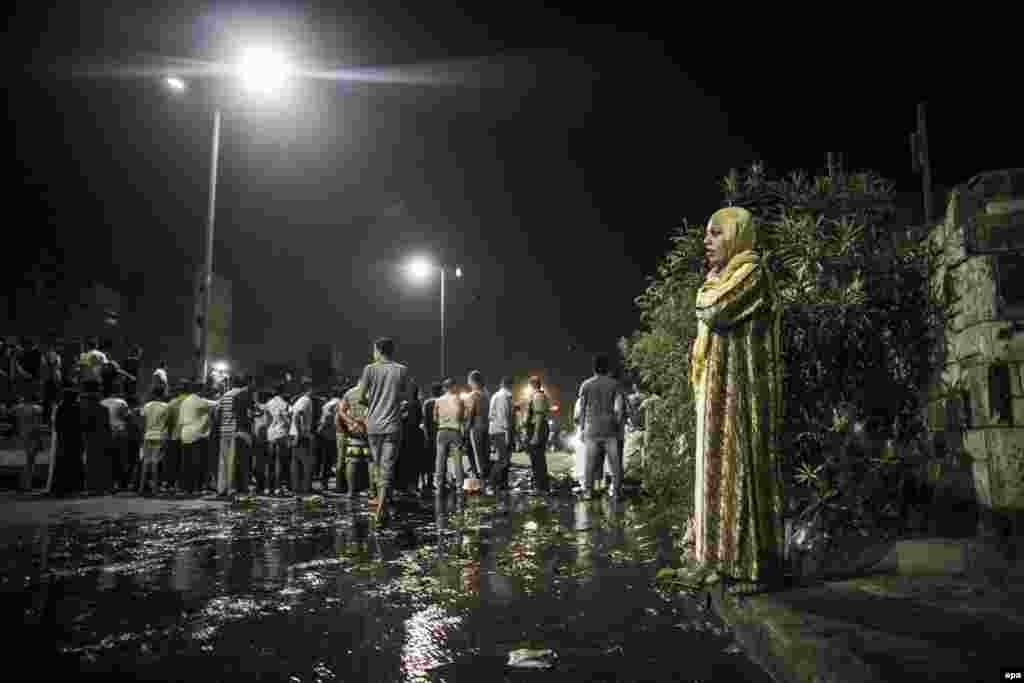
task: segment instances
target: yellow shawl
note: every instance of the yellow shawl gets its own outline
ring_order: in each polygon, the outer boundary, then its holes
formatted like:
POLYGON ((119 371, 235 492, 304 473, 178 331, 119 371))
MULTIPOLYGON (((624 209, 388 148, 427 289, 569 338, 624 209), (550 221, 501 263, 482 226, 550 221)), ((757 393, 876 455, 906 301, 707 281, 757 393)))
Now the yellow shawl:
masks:
MULTIPOLYGON (((749 211, 740 207, 728 207, 719 210, 713 214, 709 221, 709 226, 713 224, 722 229, 725 245, 726 267, 716 275, 709 274, 702 286, 698 291, 696 305, 701 308, 712 305, 745 279, 760 262, 759 256, 753 250, 755 238, 755 224, 753 216, 749 211)), ((698 321, 698 335, 694 343, 691 356, 691 384, 695 391, 702 381, 706 355, 710 345, 710 336, 708 326, 702 321, 698 321)))

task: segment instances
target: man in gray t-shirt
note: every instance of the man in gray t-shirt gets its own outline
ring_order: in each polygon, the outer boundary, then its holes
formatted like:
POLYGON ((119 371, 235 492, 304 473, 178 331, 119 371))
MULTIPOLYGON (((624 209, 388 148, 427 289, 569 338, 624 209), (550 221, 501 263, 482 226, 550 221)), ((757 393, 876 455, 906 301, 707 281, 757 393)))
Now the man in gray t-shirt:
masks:
POLYGON ((380 487, 376 520, 381 523, 385 516, 385 504, 389 500, 396 462, 399 456, 402 428, 401 410, 411 397, 411 387, 407 367, 392 360, 394 349, 394 341, 388 338, 381 338, 374 343, 374 363, 366 366, 355 391, 355 398, 358 403, 367 406, 367 432, 373 465, 377 470, 378 483, 380 487))

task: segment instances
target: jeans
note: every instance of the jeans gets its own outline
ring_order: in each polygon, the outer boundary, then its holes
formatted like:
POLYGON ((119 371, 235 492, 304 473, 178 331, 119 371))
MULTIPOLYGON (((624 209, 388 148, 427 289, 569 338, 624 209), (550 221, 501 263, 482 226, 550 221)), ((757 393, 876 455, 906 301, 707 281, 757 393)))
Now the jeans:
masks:
POLYGON ((382 495, 389 491, 393 482, 396 464, 400 455, 401 432, 396 432, 388 434, 369 434, 369 444, 372 460, 372 464, 377 470, 377 481, 382 495))
POLYGON ((446 481, 448 456, 452 455, 455 479, 457 490, 461 490, 463 484, 464 476, 462 465, 462 435, 458 430, 448 429, 442 429, 437 432, 436 458, 434 476, 435 489, 439 494, 442 490, 446 481))
POLYGON ((603 479, 604 461, 606 456, 611 464, 613 487, 618 492, 621 487, 622 471, 618 448, 618 438, 614 437, 585 437, 584 442, 586 451, 586 462, 584 490, 588 492, 592 492, 595 479, 603 479))
POLYGON ((280 489, 286 486, 289 480, 291 456, 289 446, 286 438, 281 438, 274 441, 270 442, 269 447, 271 460, 272 481, 270 488, 275 489, 280 489))
POLYGON ((169 486, 177 486, 179 483, 179 473, 181 457, 182 445, 180 440, 168 439, 165 443, 165 451, 161 461, 162 469, 161 481, 169 486))
POLYGON ((314 451, 313 437, 303 437, 298 440, 297 444, 293 447, 291 467, 291 475, 292 489, 294 493, 311 493, 312 487, 313 472, 316 464, 316 457, 314 451))
POLYGON ((116 482, 119 488, 124 490, 132 487, 132 473, 134 464, 137 459, 137 452, 132 448, 133 442, 129 435, 123 430, 114 432, 108 447, 109 458, 113 466, 113 470, 116 482))
POLYGON ((473 428, 470 432, 470 441, 473 453, 472 463, 478 478, 484 479, 488 477, 490 468, 490 454, 489 449, 488 434, 486 429, 473 428))
POLYGON ((338 433, 335 440, 336 452, 336 463, 335 467, 336 473, 336 479, 335 492, 340 493, 347 492, 352 484, 348 480, 346 472, 346 453, 348 440, 345 434, 338 433))
POLYGON ((546 457, 546 448, 548 437, 547 429, 542 429, 540 436, 535 444, 531 441, 527 448, 530 457, 533 480, 533 486, 536 490, 543 491, 549 491, 549 480, 546 457))
POLYGON ((336 439, 322 436, 318 434, 315 438, 316 442, 316 465, 314 474, 314 478, 319 478, 321 481, 321 489, 326 492, 328 487, 328 481, 330 477, 330 473, 337 449, 336 439))
POLYGON ((489 481, 490 486, 495 489, 501 488, 508 489, 508 473, 510 465, 511 453, 509 441, 509 436, 506 431, 505 433, 498 433, 489 435, 490 440, 494 443, 497 453, 497 461, 491 470, 489 481))
POLYGON ((37 455, 42 451, 43 447, 42 437, 37 429, 33 433, 23 437, 23 441, 26 458, 26 462, 22 473, 21 484, 21 488, 27 491, 32 489, 35 471, 35 463, 37 455))
POLYGON ((274 466, 274 462, 271 456, 269 446, 265 440, 259 439, 254 439, 253 445, 250 450, 250 460, 252 464, 252 469, 256 483, 257 490, 261 492, 267 489, 272 489, 275 477, 274 466))
POLYGON ((181 489, 191 493, 200 492, 204 485, 206 475, 209 449, 208 439, 200 439, 192 443, 183 443, 183 454, 180 472, 181 489))

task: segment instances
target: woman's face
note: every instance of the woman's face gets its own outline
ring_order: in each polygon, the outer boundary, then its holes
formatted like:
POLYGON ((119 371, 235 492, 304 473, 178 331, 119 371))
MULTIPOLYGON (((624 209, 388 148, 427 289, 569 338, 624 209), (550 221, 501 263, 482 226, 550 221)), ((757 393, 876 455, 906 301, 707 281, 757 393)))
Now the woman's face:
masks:
POLYGON ((725 235, 722 226, 709 221, 706 229, 706 233, 704 243, 706 257, 710 265, 713 270, 719 270, 725 266, 725 259, 726 255, 725 248, 725 235))

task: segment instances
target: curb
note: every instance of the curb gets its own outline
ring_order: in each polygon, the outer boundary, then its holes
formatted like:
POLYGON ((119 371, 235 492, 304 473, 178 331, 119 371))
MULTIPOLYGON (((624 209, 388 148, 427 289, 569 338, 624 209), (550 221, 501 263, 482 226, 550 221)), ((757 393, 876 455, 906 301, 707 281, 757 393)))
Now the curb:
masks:
POLYGON ((833 638, 827 639, 807 632, 798 613, 787 610, 786 619, 765 619, 746 601, 739 603, 730 596, 722 595, 721 591, 708 591, 708 598, 717 614, 728 624, 746 655, 764 669, 778 683, 881 683, 883 679, 876 670, 852 652, 852 648, 847 644, 851 635, 838 623, 833 638))
POLYGON ((854 623, 803 612, 782 597, 814 593, 829 582, 874 575, 890 575, 930 577, 953 576, 980 578, 1017 573, 1011 561, 991 542, 979 538, 959 539, 932 538, 905 540, 871 546, 846 559, 853 561, 846 572, 828 571, 812 578, 812 582, 775 594, 741 597, 727 595, 720 589, 704 590, 703 595, 709 605, 733 631, 736 639, 746 654, 780 683, 868 683, 885 680, 878 669, 860 656, 865 650, 863 646, 876 635, 854 623))

